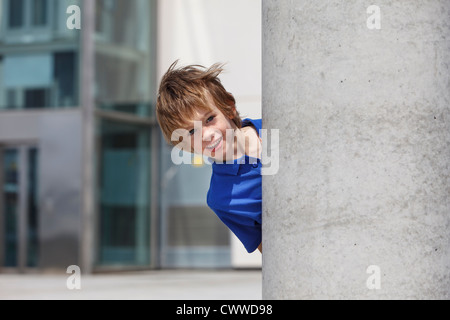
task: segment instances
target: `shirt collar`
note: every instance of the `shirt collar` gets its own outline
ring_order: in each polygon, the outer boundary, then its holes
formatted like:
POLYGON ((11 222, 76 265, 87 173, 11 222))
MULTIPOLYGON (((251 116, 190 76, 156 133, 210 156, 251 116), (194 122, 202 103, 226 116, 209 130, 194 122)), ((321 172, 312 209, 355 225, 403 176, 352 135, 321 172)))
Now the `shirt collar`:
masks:
MULTIPOLYGON (((237 175, 239 171, 241 164, 249 163, 251 164, 256 163, 260 161, 260 159, 255 158, 245 155, 240 158, 233 161, 233 163, 216 163, 214 159, 210 158, 208 159, 211 164, 212 162, 212 167, 214 172, 232 175, 237 175)), ((261 128, 260 124, 261 120, 254 120, 247 118, 242 121, 242 127, 249 126, 247 125, 253 124, 257 130, 261 128)))
POLYGON ((261 160, 260 159, 254 158, 247 155, 245 155, 240 158, 233 161, 233 163, 216 163, 213 159, 209 159, 212 163, 212 167, 214 172, 232 175, 237 175, 239 171, 240 166, 243 164, 251 164, 256 163, 261 160))

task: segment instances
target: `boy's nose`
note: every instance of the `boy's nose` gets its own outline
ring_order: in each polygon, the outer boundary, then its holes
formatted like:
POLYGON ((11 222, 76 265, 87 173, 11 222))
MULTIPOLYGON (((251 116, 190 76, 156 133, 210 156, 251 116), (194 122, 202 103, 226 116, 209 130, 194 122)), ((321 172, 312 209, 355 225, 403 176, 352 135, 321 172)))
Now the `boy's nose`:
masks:
POLYGON ((213 130, 208 129, 204 129, 203 131, 202 138, 203 136, 203 141, 212 141, 214 137, 215 133, 213 130))

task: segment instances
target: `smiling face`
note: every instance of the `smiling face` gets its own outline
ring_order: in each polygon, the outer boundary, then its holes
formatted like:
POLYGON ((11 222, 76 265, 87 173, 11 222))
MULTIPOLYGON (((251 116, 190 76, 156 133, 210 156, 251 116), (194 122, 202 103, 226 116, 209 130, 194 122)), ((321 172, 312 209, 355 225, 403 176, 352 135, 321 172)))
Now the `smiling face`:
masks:
POLYGON ((229 149, 233 155, 232 144, 227 143, 235 138, 226 139, 227 131, 239 134, 242 121, 235 107, 236 102, 232 94, 225 89, 220 81, 219 76, 223 70, 223 64, 215 64, 208 68, 196 65, 192 65, 178 68, 176 61, 170 67, 161 80, 156 105, 156 116, 165 140, 170 144, 189 152, 194 152, 220 160, 221 153, 219 149, 223 149, 224 155, 229 149), (194 121, 201 121, 201 133, 196 135, 191 132, 195 125, 194 121), (193 140, 203 147, 193 147, 193 140), (208 120, 210 116, 214 117, 208 120))
POLYGON ((237 128, 233 121, 225 116, 214 104, 210 104, 211 109, 209 111, 205 110, 198 111, 195 117, 191 120, 191 124, 184 130, 182 146, 184 150, 209 157, 219 161, 223 161, 232 160, 235 155, 235 151, 234 134, 237 128))

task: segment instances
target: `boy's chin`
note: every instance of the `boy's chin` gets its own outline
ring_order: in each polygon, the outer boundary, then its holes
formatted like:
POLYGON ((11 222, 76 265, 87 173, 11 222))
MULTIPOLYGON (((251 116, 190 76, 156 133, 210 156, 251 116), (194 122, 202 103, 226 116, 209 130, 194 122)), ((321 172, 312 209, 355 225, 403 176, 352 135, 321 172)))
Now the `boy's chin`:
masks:
POLYGON ((210 152, 206 152, 202 154, 204 155, 202 156, 205 156, 214 160, 220 161, 222 157, 220 157, 217 153, 215 154, 210 152))
POLYGON ((209 152, 207 151, 203 153, 203 156, 205 156, 217 162, 226 162, 226 160, 223 155, 222 152, 209 152))

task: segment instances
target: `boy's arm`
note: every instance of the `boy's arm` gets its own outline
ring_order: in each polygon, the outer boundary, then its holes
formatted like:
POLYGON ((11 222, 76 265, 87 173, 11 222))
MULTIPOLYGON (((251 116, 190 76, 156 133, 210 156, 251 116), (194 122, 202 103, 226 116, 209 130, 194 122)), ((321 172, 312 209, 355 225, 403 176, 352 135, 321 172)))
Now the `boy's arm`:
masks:
POLYGON ((262 253, 262 243, 258 246, 258 250, 262 253))

